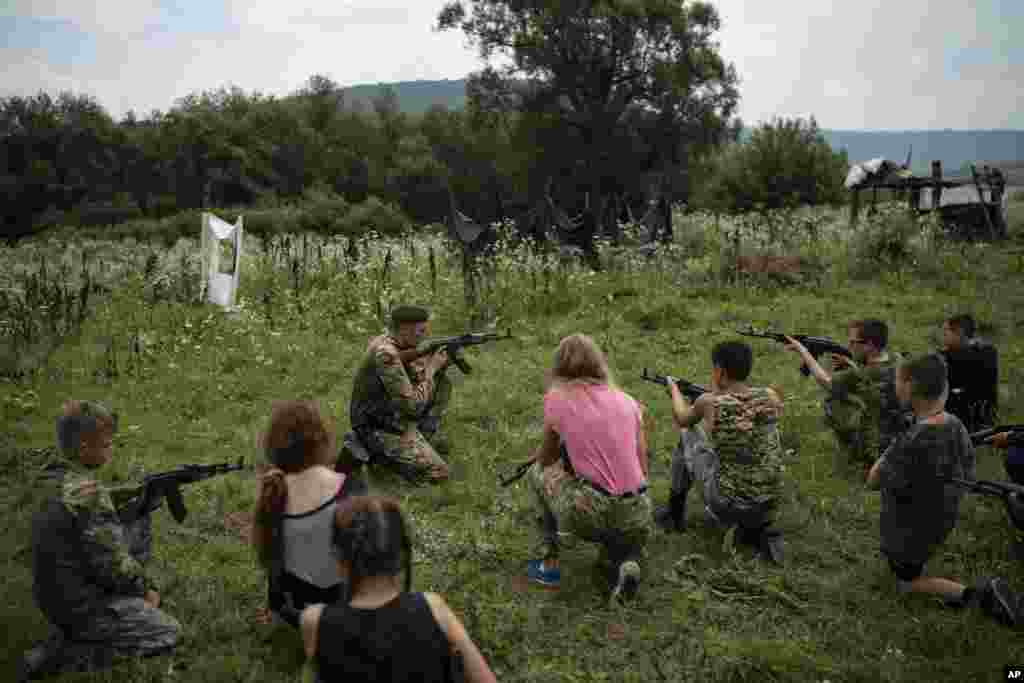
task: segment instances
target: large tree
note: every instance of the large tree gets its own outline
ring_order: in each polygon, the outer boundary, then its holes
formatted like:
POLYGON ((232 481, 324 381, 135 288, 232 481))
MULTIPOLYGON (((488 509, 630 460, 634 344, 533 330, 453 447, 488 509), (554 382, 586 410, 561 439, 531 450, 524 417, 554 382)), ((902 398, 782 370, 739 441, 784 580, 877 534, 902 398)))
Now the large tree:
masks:
POLYGON ((649 129, 663 139, 650 154, 650 166, 662 188, 666 187, 665 176, 679 170, 687 155, 679 153, 686 137, 710 124, 712 130, 726 131, 722 123, 731 117, 738 100, 736 69, 722 60, 712 36, 720 27, 719 15, 710 3, 661 0, 472 0, 451 2, 438 13, 439 29, 461 29, 479 49, 481 59, 504 58, 504 65, 487 67, 482 80, 493 82, 527 81, 530 85, 530 105, 535 111, 538 102, 548 102, 548 109, 556 112, 566 151, 579 163, 568 172, 580 180, 586 196, 583 247, 593 250, 593 237, 607 217, 606 204, 615 191, 629 111, 641 110, 650 122, 649 129))

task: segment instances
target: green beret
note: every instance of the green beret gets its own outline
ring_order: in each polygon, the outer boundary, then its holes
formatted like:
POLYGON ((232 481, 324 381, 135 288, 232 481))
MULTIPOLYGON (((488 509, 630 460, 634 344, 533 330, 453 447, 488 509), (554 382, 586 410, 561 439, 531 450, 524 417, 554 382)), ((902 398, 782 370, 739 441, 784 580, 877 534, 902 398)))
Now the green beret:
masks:
POLYGON ((392 323, 396 326, 403 323, 411 323, 426 322, 430 316, 430 310, 424 307, 413 305, 401 305, 392 309, 391 315, 392 323))

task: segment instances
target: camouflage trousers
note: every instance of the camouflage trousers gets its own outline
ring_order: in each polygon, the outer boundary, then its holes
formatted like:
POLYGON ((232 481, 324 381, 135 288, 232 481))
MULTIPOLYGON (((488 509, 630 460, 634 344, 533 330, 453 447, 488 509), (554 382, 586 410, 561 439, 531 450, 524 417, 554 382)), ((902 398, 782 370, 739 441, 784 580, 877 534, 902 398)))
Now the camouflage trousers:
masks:
POLYGON ((560 461, 544 469, 539 463, 531 466, 526 475, 531 489, 535 495, 542 513, 542 549, 544 558, 557 558, 559 553, 559 531, 565 531, 583 540, 600 544, 602 548, 602 556, 614 565, 627 560, 639 560, 651 533, 651 504, 647 493, 626 498, 606 496, 567 472, 564 463, 560 461))
POLYGON ((403 477, 412 482, 433 481, 443 481, 449 477, 448 465, 427 440, 423 433, 414 427, 401 434, 379 431, 367 433, 360 431, 360 438, 377 458, 386 463, 394 466, 403 477))
POLYGON ((686 494, 695 482, 700 486, 705 506, 705 519, 713 525, 727 527, 735 525, 748 529, 760 528, 774 521, 774 504, 760 504, 732 498, 723 494, 719 486, 719 457, 708 441, 702 428, 696 426, 681 432, 680 440, 674 452, 671 467, 671 491, 673 495, 686 494))
MULTIPOLYGON (((140 597, 118 596, 110 599, 100 611, 76 627, 57 629, 43 645, 29 651, 26 660, 32 659, 31 670, 39 676, 66 672, 99 670, 111 666, 119 659, 158 655, 172 650, 178 642, 181 627, 178 621, 161 610, 150 606, 140 597)), ((152 543, 152 515, 144 515, 125 526, 125 540, 133 557, 143 565, 150 559, 152 543)))
POLYGON ((105 605, 103 611, 80 630, 67 635, 76 643, 89 643, 112 650, 117 657, 142 656, 164 652, 172 648, 177 644, 181 627, 177 620, 161 610, 150 606, 142 598, 122 596, 114 598, 105 605))
POLYGON ((120 660, 160 655, 170 652, 178 643, 181 627, 178 621, 161 610, 151 607, 140 597, 119 596, 111 599, 86 622, 73 629, 55 629, 49 639, 26 653, 23 662, 24 672, 34 678, 62 673, 96 671, 111 667, 120 660))
POLYGON ((452 385, 446 374, 441 374, 435 380, 435 387, 431 400, 419 422, 411 426, 402 434, 383 431, 359 431, 360 439, 375 457, 394 466, 403 477, 412 482, 443 481, 449 477, 448 465, 431 444, 430 439, 437 433, 450 401, 452 385))

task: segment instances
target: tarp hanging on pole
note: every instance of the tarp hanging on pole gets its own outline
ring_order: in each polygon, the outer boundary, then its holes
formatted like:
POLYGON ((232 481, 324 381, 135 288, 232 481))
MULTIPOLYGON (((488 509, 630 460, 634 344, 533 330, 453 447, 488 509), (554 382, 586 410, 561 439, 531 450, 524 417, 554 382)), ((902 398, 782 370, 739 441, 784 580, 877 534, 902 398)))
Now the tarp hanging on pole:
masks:
POLYGON ((229 309, 235 305, 241 267, 243 238, 243 219, 240 215, 234 225, 226 222, 210 213, 204 212, 202 216, 201 238, 202 262, 201 276, 206 302, 215 304, 229 309), (233 262, 229 273, 221 272, 221 244, 225 241, 229 241, 233 247, 233 262))

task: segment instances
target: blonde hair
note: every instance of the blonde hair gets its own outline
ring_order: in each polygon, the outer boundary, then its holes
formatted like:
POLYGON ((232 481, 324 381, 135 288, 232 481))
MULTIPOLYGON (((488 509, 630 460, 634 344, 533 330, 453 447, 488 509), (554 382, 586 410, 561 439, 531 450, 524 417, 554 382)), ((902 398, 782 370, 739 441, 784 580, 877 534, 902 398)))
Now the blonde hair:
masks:
POLYGON ((555 353, 553 366, 548 377, 549 386, 564 384, 602 384, 615 387, 615 382, 605 354, 590 337, 581 333, 576 333, 562 339, 555 353))

